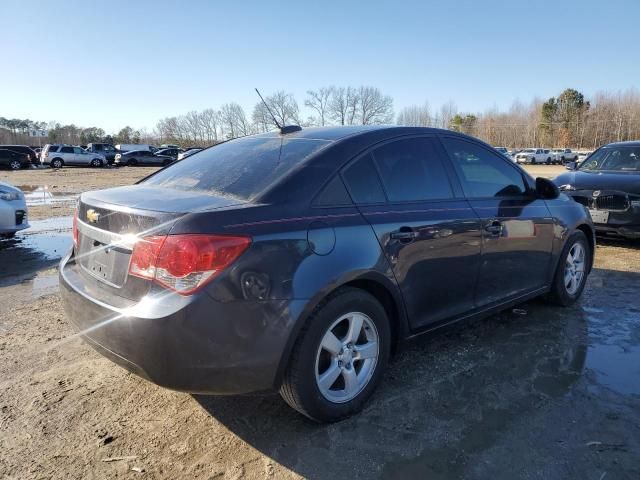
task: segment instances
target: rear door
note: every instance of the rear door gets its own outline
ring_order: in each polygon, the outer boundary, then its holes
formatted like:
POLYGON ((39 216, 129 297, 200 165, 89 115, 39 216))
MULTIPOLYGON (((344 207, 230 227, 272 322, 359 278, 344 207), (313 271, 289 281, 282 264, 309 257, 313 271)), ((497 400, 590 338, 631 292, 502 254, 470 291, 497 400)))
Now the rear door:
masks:
POLYGON ((382 144, 354 161, 343 170, 343 178, 356 205, 372 227, 391 266, 403 295, 412 327, 418 329, 446 320, 473 308, 474 288, 479 269, 481 237, 479 220, 461 193, 451 185, 449 175, 442 160, 444 153, 435 136, 405 138, 382 144))
POLYGON ((442 139, 465 194, 482 223, 482 263, 476 293, 476 304, 480 307, 496 303, 509 298, 515 298, 546 286, 550 267, 554 225, 552 217, 544 200, 539 199, 519 169, 480 143, 455 137, 446 136, 442 139))

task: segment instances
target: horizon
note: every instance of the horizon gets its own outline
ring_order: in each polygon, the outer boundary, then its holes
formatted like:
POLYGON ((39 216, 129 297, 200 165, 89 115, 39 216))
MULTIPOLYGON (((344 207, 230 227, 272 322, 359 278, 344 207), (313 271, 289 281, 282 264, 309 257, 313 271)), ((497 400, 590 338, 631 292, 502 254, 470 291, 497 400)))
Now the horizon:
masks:
POLYGON ((75 0, 61 3, 7 1, 6 16, 15 20, 6 24, 5 63, 21 75, 7 75, 0 83, 0 116, 100 128, 112 134, 126 126, 153 132, 159 120, 237 101, 250 117, 259 99, 252 88, 258 87, 265 97, 281 90, 295 95, 304 120, 312 113, 303 105, 307 90, 328 86, 370 85, 393 98, 394 121, 404 108, 428 102, 433 111, 452 101, 459 112, 477 114, 492 110, 507 111, 515 101, 526 105, 553 97, 569 87, 578 90, 589 100, 599 91, 615 93, 639 87, 640 67, 632 60, 635 54, 634 21, 640 16, 640 4, 629 2, 541 2, 536 9, 494 1, 478 5, 467 0, 456 5, 455 11, 447 6, 406 2, 403 8, 376 2, 358 5, 329 2, 316 9, 293 3, 279 7, 257 3, 223 6, 200 1, 181 6, 172 2, 139 2, 131 6, 121 0, 110 2, 108 12, 75 0), (61 30, 56 23, 71 20, 72 27, 61 30), (590 34, 597 25, 598 36, 590 34), (41 60, 33 62, 34 51, 41 60), (616 13, 624 8, 624 18, 616 13))

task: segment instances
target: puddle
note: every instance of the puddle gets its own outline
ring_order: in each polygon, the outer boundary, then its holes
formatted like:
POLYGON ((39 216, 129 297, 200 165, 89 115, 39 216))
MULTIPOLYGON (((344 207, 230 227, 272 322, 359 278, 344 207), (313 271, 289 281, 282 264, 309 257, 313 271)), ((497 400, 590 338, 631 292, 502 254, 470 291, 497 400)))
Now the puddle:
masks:
POLYGON ((633 394, 640 395, 640 346, 632 346, 624 347, 620 345, 596 345, 589 347, 587 356, 586 367, 595 372, 598 383, 604 386, 623 394, 633 394))
POLYGON ((19 233, 16 237, 17 241, 16 246, 37 251, 49 260, 60 259, 70 249, 72 242, 71 230, 72 228, 72 217, 56 217, 43 220, 36 220, 30 221, 31 227, 19 233))
POLYGON ((33 206, 59 204, 65 204, 72 205, 76 202, 78 195, 70 192, 60 192, 46 185, 44 186, 22 185, 18 187, 24 192, 27 206, 33 206))

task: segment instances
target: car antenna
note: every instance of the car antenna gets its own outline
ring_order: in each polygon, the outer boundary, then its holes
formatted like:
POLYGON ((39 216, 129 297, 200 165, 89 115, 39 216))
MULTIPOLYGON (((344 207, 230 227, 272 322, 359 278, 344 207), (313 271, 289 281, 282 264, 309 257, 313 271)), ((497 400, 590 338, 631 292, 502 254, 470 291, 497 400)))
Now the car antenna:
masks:
POLYGON ((295 125, 281 126, 265 100, 264 99, 257 88, 254 88, 256 92, 265 106, 275 124, 279 129, 281 134, 291 133, 302 130, 301 126, 295 125))

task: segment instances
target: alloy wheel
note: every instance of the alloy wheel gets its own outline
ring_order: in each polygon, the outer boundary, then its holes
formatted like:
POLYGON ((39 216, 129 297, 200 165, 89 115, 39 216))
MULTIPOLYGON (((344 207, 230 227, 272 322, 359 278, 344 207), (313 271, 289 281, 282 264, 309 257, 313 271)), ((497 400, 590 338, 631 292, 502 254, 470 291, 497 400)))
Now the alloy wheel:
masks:
POLYGON ((584 245, 580 242, 576 242, 570 249, 567 255, 565 263, 564 284, 568 294, 573 295, 578 291, 581 286, 584 279, 585 271, 585 265, 586 251, 584 245))
POLYGON ((334 403, 343 403, 352 400, 367 386, 375 371, 379 355, 379 337, 375 324, 366 314, 359 312, 350 312, 337 319, 328 329, 323 338, 316 354, 315 371, 316 383, 320 392, 324 398, 334 403))
POLYGON ((13 170, 17 170, 21 168, 21 165, 19 161, 15 160, 14 160, 10 162, 10 168, 13 170))

